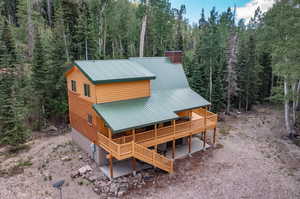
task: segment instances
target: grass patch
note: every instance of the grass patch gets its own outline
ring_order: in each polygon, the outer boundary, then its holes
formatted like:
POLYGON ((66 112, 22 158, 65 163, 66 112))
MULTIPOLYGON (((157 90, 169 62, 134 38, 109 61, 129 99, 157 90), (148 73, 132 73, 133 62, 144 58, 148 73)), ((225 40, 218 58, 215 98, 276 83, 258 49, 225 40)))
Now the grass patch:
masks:
POLYGON ((232 127, 228 125, 224 125, 220 127, 219 133, 222 135, 228 135, 230 130, 232 129, 232 127))
POLYGON ((31 166, 32 164, 31 160, 29 159, 24 161, 22 160, 18 161, 17 164, 5 170, 0 170, 0 177, 9 177, 14 176, 20 174, 22 174, 24 172, 24 168, 27 167, 31 166))
POLYGON ((22 151, 28 151, 30 149, 30 145, 26 144, 19 144, 21 145, 13 146, 9 147, 8 152, 11 154, 16 154, 22 151))
POLYGON ((30 159, 29 159, 25 161, 19 161, 16 166, 19 167, 28 167, 32 165, 32 161, 31 163, 30 159))
POLYGON ((300 139, 298 137, 297 139, 293 139, 293 143, 299 147, 300 147, 300 139))
POLYGON ((224 145, 219 143, 218 142, 215 148, 217 149, 221 149, 224 148, 224 145))

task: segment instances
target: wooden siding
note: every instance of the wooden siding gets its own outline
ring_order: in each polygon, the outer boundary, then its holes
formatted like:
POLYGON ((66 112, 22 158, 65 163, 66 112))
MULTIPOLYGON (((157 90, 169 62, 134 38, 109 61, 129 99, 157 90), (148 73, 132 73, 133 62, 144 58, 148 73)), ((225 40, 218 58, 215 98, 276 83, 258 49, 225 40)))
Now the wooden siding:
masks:
POLYGON ((139 98, 150 96, 150 80, 139 80, 141 81, 125 82, 117 82, 113 83, 103 84, 96 85, 96 89, 97 103, 101 103, 117 101, 124 100, 139 98))
POLYGON ((186 110, 188 111, 182 111, 177 113, 178 116, 183 117, 189 117, 189 115, 191 112, 191 110, 186 110))
POLYGON ((77 94, 71 91, 68 92, 69 106, 69 112, 70 122, 71 126, 77 130, 82 134, 88 138, 90 140, 94 142, 96 139, 96 134, 97 130, 103 132, 101 133, 107 134, 107 129, 104 125, 103 121, 97 114, 93 109, 92 106, 93 103, 86 100, 82 98, 77 94), (92 125, 88 124, 87 118, 89 113, 90 114, 92 115, 92 125))
POLYGON ((96 103, 95 86, 92 82, 88 80, 85 76, 78 68, 74 66, 72 70, 67 75, 67 82, 68 90, 71 91, 72 91, 71 79, 76 81, 76 92, 78 95, 80 97, 90 102, 95 103, 96 103), (86 84, 90 85, 90 97, 84 96, 84 84, 86 84))

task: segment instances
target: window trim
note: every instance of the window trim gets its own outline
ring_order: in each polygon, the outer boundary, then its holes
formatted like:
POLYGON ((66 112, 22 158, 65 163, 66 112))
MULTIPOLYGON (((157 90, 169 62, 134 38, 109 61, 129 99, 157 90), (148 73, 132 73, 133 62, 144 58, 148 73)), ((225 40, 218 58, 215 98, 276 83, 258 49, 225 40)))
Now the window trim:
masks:
POLYGON ((77 92, 77 84, 76 80, 71 80, 71 91, 76 92, 77 92))
POLYGON ((89 97, 91 97, 90 90, 90 85, 85 83, 84 82, 83 88, 84 86, 84 96, 89 97))

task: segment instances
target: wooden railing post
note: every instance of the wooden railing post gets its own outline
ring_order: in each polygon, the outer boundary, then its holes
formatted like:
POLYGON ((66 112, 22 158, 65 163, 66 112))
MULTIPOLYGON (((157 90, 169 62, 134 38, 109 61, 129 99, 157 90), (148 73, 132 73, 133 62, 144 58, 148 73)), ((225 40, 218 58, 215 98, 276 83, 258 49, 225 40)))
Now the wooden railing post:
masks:
POLYGON ((135 144, 132 140, 132 150, 134 156, 135 153, 135 144))
MULTIPOLYGON (((109 140, 112 141, 112 132, 110 128, 108 128, 108 132, 109 134, 108 137, 109 135, 109 140)), ((112 144, 113 143, 109 142, 109 146, 111 151, 112 151, 112 144)))
MULTIPOLYGON (((157 143, 157 128, 157 124, 154 125, 155 133, 155 143, 157 143)), ((157 144, 155 146, 155 152, 157 152, 157 144)))
POLYGON ((207 120, 206 122, 207 116, 207 107, 205 107, 205 111, 204 120, 204 129, 206 132, 206 128, 207 120))
POLYGON ((136 141, 135 134, 135 129, 132 129, 133 141, 135 142, 136 141))
POLYGON ((191 131, 192 129, 192 111, 190 111, 189 116, 189 120, 190 118, 189 125, 191 131))
POLYGON ((173 160, 175 157, 175 140, 176 126, 176 120, 173 120, 173 140, 172 155, 173 160))
POLYGON ((191 151, 191 147, 192 135, 192 110, 190 113, 190 119, 189 123, 190 129, 190 134, 188 140, 188 148, 189 146, 188 150, 190 155, 191 151))
POLYGON ((154 166, 156 166, 155 163, 155 153, 156 152, 152 151, 152 161, 154 166))

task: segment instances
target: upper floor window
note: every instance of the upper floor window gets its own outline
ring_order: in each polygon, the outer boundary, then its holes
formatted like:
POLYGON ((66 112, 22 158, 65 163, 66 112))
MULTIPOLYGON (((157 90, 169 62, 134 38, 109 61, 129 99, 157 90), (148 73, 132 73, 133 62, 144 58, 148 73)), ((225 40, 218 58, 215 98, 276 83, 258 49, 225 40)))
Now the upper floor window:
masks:
POLYGON ((84 96, 90 97, 90 85, 86 84, 84 84, 84 96))
POLYGON ((93 121, 92 123, 92 115, 90 114, 88 114, 87 119, 88 124, 91 125, 92 125, 93 121))
POLYGON ((75 80, 71 80, 71 87, 72 91, 76 92, 77 91, 76 82, 75 80))

